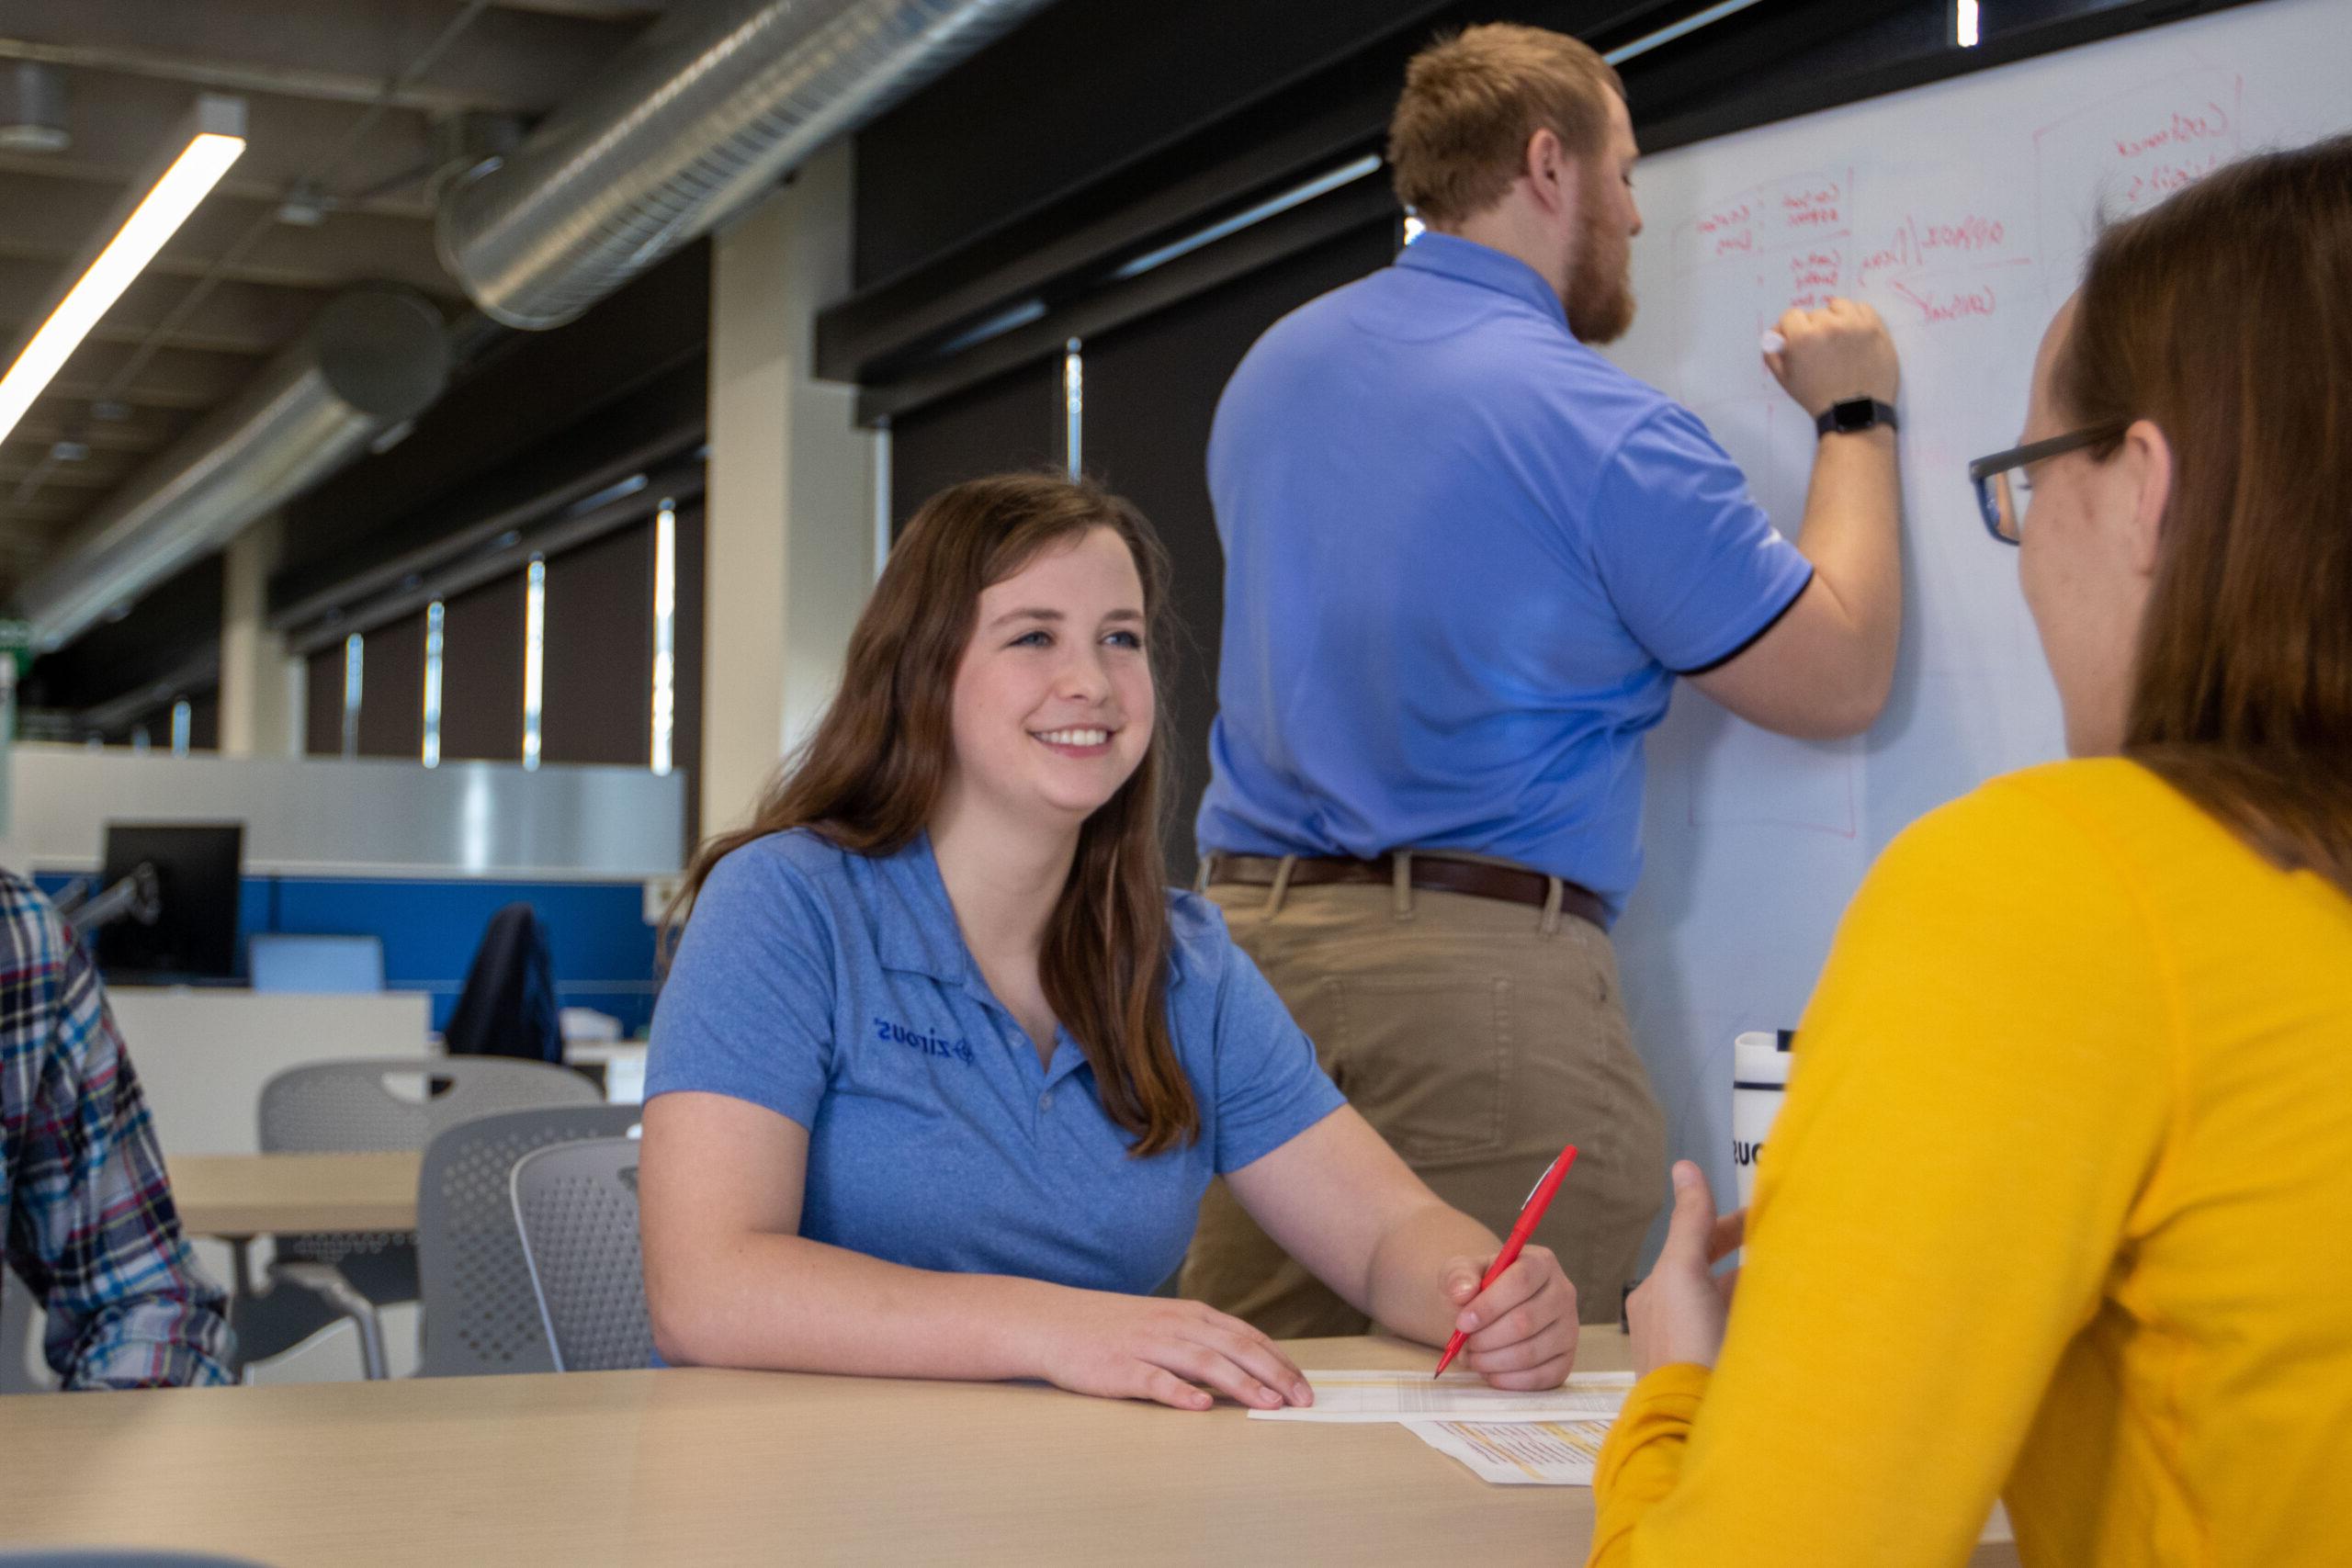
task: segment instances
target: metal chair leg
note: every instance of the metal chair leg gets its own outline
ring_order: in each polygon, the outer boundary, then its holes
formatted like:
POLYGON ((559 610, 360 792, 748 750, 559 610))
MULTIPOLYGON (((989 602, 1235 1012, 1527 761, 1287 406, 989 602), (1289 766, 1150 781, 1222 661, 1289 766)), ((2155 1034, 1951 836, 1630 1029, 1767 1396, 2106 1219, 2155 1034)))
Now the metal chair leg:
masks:
POLYGON ((272 1265, 272 1276, 311 1291, 354 1323, 359 1337, 364 1376, 370 1380, 387 1380, 389 1373, 379 1315, 374 1303, 331 1265, 308 1261, 289 1261, 272 1265))

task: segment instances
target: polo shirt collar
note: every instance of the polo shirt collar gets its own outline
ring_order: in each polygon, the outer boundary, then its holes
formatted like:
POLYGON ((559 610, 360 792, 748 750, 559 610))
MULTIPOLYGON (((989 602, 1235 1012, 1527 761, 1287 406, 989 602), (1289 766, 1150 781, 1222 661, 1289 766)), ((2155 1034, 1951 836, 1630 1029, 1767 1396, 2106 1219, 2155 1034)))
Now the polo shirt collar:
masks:
POLYGON ((971 975, 970 962, 926 831, 921 831, 903 849, 872 862, 901 908, 905 918, 883 921, 876 948, 885 968, 922 974, 943 984, 963 984, 971 975))
POLYGON ((1455 235, 1424 230, 1397 257, 1394 265, 1430 273, 1489 288, 1523 301, 1566 326, 1565 307, 1557 293, 1531 265, 1500 251, 1455 235))
MULTIPOLYGON (((970 984, 977 992, 986 993, 962 937, 927 830, 922 830, 900 851, 871 861, 908 918, 883 922, 877 945, 878 959, 887 969, 922 974, 943 984, 970 984)), ((1170 990, 1183 983, 1188 968, 1179 940, 1171 931, 1170 990)))

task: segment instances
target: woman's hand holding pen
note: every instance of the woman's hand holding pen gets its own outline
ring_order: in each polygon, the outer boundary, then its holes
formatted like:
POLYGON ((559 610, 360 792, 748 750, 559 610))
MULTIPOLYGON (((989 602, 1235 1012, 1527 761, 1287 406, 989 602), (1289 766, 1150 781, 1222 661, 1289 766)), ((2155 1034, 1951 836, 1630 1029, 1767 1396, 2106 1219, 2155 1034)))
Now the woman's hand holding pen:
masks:
POLYGON ((1459 1363, 1478 1373, 1492 1387, 1513 1390, 1544 1390, 1561 1386, 1572 1368, 1579 1333, 1577 1295, 1552 1250, 1530 1244, 1483 1293, 1477 1287, 1493 1257, 1452 1258, 1444 1268, 1442 1289, 1455 1311, 1453 1326, 1466 1335, 1459 1363))
POLYGON ((1069 1290, 1057 1291, 1040 1336, 1039 1375, 1062 1389, 1098 1396, 1151 1400, 1178 1409, 1206 1410, 1217 1393, 1250 1407, 1268 1409, 1313 1403, 1306 1377, 1268 1337, 1238 1319, 1192 1301, 1069 1290))

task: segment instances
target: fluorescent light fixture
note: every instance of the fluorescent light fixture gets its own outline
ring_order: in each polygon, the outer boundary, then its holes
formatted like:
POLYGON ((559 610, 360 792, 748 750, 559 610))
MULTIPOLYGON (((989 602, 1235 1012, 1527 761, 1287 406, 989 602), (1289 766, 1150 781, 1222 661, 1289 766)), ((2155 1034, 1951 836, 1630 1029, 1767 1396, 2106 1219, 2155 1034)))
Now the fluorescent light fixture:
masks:
POLYGON ((1110 275, 1118 281, 1133 278, 1273 216, 1375 173, 1382 165, 1378 154, 1366 154, 1272 197, 1250 208, 1129 260, 1110 275))
POLYGON ((937 352, 943 356, 955 354, 1041 319, 1048 312, 1044 300, 1033 298, 992 314, 942 344, 937 352))
POLYGON ((0 439, 4 439, 88 333, 244 151, 243 101, 207 94, 199 99, 194 130, 182 150, 131 211, 122 226, 31 339, 0 382, 0 439))
POLYGON ((1613 66, 1676 40, 1758 4, 1760 0, 1723 0, 1723 2, 1603 54, 1603 61, 1613 66))
POLYGON ((345 685, 343 698, 341 739, 341 755, 345 758, 357 756, 357 733, 364 692, 364 636, 355 631, 345 638, 345 685))
POLYGON ((872 521, 873 539, 873 576, 877 582, 885 568, 891 546, 892 520, 891 426, 888 416, 877 422, 873 439, 874 468, 873 483, 874 509, 872 521))
POLYGON ((647 475, 640 471, 605 487, 568 505, 560 515, 567 518, 582 515, 600 507, 644 490, 650 482, 647 475))
POLYGON ((441 738, 445 606, 443 601, 435 600, 428 604, 424 679, 422 761, 426 768, 436 768, 441 759, 441 738))
POLYGON ((672 773, 674 722, 675 503, 665 498, 656 514, 653 598, 654 642, 651 695, 650 770, 659 776, 672 773))
POLYGON ((1960 48, 1976 47, 1980 40, 1980 7, 1978 0, 1955 0, 1955 41, 1960 48))
POLYGON ((543 558, 534 555, 526 570, 523 766, 527 770, 536 770, 540 762, 545 615, 545 567, 543 558))
POLYGON ((1083 392, 1082 344, 1080 339, 1073 337, 1066 342, 1063 378, 1067 471, 1071 479, 1078 479, 1082 474, 1081 454, 1083 392))

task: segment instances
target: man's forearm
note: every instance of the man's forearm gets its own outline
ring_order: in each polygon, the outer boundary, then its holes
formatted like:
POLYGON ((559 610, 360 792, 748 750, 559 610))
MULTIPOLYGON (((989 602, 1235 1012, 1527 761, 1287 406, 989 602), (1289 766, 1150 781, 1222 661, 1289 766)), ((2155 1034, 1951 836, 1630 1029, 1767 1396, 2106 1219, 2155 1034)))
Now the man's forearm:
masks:
POLYGON ((1894 432, 1883 428, 1823 436, 1816 452, 1797 547, 1815 567, 1817 580, 1831 592, 1860 637, 1874 669, 1890 678, 1901 626, 1900 497, 1894 432))

